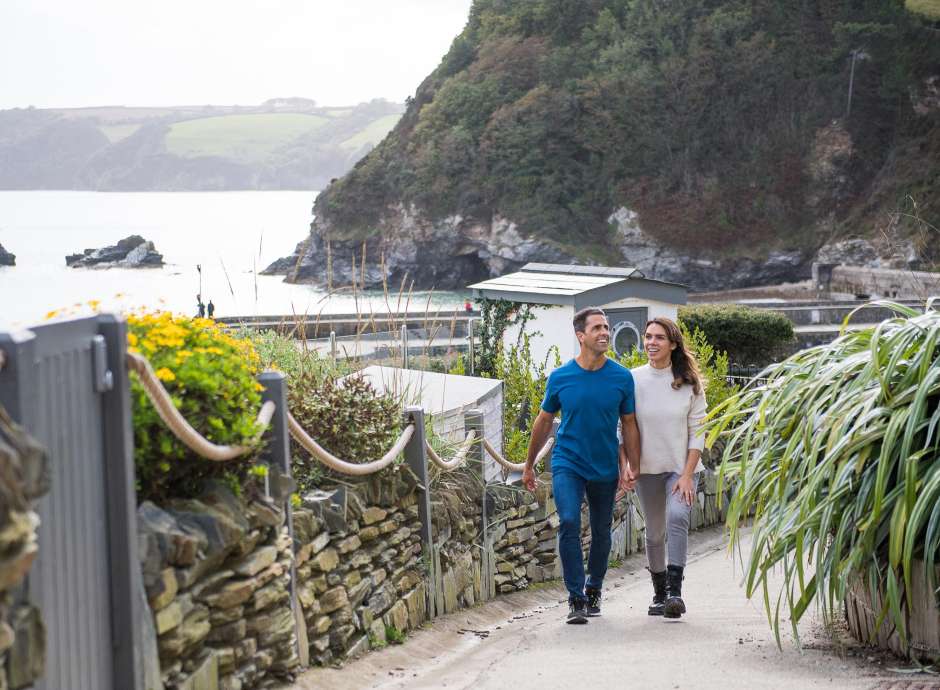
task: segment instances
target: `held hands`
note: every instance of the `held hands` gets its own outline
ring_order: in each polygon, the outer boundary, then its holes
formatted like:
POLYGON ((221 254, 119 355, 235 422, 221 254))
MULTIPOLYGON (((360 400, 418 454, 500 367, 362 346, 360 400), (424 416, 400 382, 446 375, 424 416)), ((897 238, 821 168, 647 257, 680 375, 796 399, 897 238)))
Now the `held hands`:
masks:
POLYGON ((617 492, 615 495, 615 500, 620 500, 629 491, 634 490, 636 484, 637 478, 629 464, 624 468, 622 468, 618 482, 618 487, 617 492))
POLYGON ((680 500, 691 507, 694 497, 694 483, 691 477, 683 474, 675 484, 672 491, 673 494, 679 494, 680 500))

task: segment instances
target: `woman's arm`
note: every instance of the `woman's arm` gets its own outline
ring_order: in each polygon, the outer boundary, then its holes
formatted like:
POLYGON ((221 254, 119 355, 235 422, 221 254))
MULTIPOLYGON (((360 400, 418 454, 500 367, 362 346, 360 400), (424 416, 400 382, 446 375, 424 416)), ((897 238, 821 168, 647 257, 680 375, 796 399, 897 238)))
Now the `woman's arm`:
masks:
POLYGON ((693 396, 688 415, 688 446, 686 462, 681 475, 673 489, 673 493, 679 493, 681 499, 690 506, 694 498, 694 483, 693 478, 701 457, 704 446, 704 436, 702 432, 702 424, 707 412, 707 407, 704 392, 693 396))

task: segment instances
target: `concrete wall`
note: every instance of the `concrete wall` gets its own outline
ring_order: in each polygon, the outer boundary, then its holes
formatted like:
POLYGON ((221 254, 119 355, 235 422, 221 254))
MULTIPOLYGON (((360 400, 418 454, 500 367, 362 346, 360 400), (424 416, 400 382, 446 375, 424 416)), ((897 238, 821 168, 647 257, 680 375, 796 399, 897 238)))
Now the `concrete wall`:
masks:
POLYGON ((831 267, 831 273, 819 270, 828 265, 814 265, 814 272, 823 289, 838 292, 868 295, 873 298, 908 298, 925 299, 934 295, 940 295, 940 273, 880 268, 873 268, 842 265, 831 267))

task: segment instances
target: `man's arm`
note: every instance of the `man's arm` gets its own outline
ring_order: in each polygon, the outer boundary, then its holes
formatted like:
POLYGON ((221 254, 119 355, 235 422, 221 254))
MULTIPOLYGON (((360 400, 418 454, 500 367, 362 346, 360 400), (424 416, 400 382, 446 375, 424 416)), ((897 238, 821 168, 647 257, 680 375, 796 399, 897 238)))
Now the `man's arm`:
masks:
POLYGON ((543 447, 551 433, 554 415, 540 409, 539 413, 534 422, 532 428, 525 466, 522 477, 523 483, 529 491, 534 492, 536 488, 536 482, 534 470, 534 466, 537 454, 543 447))
POLYGON ((635 414, 631 414, 621 415, 621 422, 623 443, 627 458, 629 471, 628 475, 634 480, 639 477, 640 471, 640 458, 641 452, 640 435, 636 419, 635 414))

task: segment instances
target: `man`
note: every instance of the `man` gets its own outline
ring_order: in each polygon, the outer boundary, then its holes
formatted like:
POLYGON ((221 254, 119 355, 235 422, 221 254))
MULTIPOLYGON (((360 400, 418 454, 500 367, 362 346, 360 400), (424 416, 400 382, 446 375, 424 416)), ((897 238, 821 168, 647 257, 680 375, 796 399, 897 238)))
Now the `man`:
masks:
POLYGON ((634 383, 630 371, 606 357, 610 336, 609 324, 603 310, 590 306, 574 315, 573 326, 581 348, 577 357, 551 372, 540 411, 533 425, 522 482, 532 492, 536 487, 534 464, 536 455, 549 437, 554 416, 560 409, 562 418, 552 455, 552 478, 554 498, 560 520, 559 545, 565 584, 570 596, 567 623, 584 624, 589 616, 600 616, 601 590, 610 554, 612 513, 616 492, 632 489, 636 479, 627 460, 640 457, 639 433, 635 418, 634 383), (591 541, 586 582, 581 543, 581 503, 586 494, 589 509, 591 541), (622 427, 626 455, 620 453, 617 432, 618 419, 622 427))

